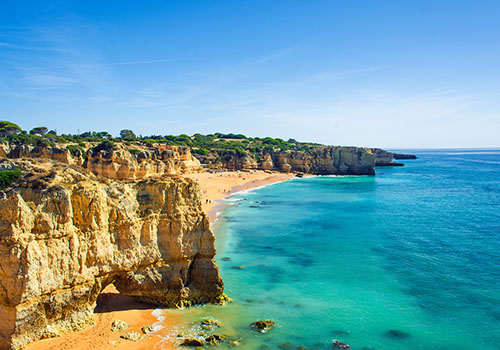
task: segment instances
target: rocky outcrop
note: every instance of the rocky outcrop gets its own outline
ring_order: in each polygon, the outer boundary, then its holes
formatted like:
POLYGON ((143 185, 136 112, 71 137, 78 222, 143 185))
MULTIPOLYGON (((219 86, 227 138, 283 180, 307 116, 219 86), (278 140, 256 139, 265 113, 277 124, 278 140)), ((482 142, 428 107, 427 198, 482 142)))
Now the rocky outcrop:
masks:
POLYGON ((189 148, 185 147, 165 145, 159 145, 146 149, 139 150, 126 148, 122 145, 116 145, 110 149, 98 147, 88 151, 86 160, 82 166, 95 174, 114 179, 138 179, 168 175, 182 174, 202 171, 201 164, 191 153, 189 148))
POLYGON ((417 156, 412 154, 405 154, 397 153, 393 153, 394 160, 395 159, 417 159, 417 156))
POLYGON ((67 164, 80 165, 94 173, 108 178, 121 180, 126 179, 141 179, 166 175, 177 175, 202 171, 201 163, 191 154, 190 149, 186 147, 165 145, 157 145, 150 147, 141 147, 137 149, 121 144, 102 143, 87 151, 85 158, 81 151, 77 149, 72 152, 65 148, 52 147, 41 142, 35 147, 24 145, 19 145, 14 147, 5 154, 12 159, 26 158, 49 159, 67 164))
POLYGON ((286 151, 271 153, 271 158, 275 168, 281 171, 288 172, 292 171, 320 175, 374 175, 375 155, 363 148, 351 147, 342 147, 327 146, 319 147, 312 151, 286 151))
POLYGON ((219 168, 240 170, 247 169, 253 169, 272 170, 284 172, 298 172, 319 175, 374 175, 375 156, 370 149, 354 147, 322 146, 317 146, 316 148, 306 151, 268 151, 262 155, 258 161, 252 155, 248 154, 240 157, 235 154, 224 154, 218 164, 219 168))
POLYGON ((120 292, 146 302, 174 307, 202 303, 223 303, 226 299, 223 290, 223 284, 214 261, 214 238, 206 215, 202 211, 198 184, 194 181, 176 176, 167 176, 136 181, 119 181, 97 177, 74 166, 53 162, 28 160, 15 162, 24 169, 24 177, 16 181, 16 186, 0 193, 0 329, 0 349, 19 349, 33 341, 91 325, 97 297, 107 285, 113 283, 120 292))
POLYGON ((376 155, 375 166, 404 166, 404 164, 400 163, 394 162, 393 157, 394 159, 394 154, 385 150, 377 148, 372 148, 372 152, 376 155))

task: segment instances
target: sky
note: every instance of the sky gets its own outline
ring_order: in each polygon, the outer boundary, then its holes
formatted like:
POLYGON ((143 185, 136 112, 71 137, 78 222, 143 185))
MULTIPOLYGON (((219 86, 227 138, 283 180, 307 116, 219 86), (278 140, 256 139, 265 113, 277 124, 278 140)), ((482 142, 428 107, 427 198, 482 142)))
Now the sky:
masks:
POLYGON ((26 130, 42 125, 62 133, 106 130, 116 136, 121 129, 132 129, 137 135, 155 135, 229 132, 261 137, 268 136, 329 144, 393 148, 500 147, 500 0, 460 0, 304 0, 104 1, 42 1, 0 0, 0 119, 15 122, 26 130))

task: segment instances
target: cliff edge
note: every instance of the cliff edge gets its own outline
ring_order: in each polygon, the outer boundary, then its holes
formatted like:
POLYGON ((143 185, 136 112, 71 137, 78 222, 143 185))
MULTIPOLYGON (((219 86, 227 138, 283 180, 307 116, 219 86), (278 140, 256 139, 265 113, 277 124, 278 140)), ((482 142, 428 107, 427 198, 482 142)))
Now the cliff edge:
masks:
POLYGON ((97 297, 106 286, 112 283, 122 293, 146 302, 173 307, 204 303, 223 303, 228 299, 223 292, 224 287, 214 260, 214 236, 210 229, 206 214, 202 211, 198 183, 178 176, 119 181, 96 176, 79 167, 58 162, 29 159, 10 163, 23 169, 23 176, 9 188, 0 192, 0 325, 0 349, 20 349, 30 342, 91 326, 97 297))

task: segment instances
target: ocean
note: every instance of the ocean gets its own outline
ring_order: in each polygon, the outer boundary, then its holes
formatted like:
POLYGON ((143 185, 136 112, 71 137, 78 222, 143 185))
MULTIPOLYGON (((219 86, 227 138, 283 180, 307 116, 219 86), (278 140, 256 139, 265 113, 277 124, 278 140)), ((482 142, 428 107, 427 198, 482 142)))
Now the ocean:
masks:
POLYGON ((500 150, 424 150, 411 152, 418 156, 418 160, 404 160, 405 167, 379 167, 374 177, 311 177, 292 180, 237 194, 227 199, 225 207, 214 226, 216 236, 217 260, 228 294, 234 301, 226 306, 208 306, 189 308, 181 313, 191 331, 198 332, 192 327, 203 317, 219 319, 223 326, 218 332, 242 338, 240 349, 331 349, 333 339, 349 344, 353 350, 388 350, 397 349, 418 350, 500 349, 500 150), (266 334, 259 334, 249 327, 249 323, 263 319, 275 320, 276 326, 266 334))

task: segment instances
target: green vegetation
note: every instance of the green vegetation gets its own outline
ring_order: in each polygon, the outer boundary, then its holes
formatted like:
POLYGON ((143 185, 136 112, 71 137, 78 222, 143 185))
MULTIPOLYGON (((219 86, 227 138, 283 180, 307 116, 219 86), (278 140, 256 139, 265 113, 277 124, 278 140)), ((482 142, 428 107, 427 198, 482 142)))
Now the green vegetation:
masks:
POLYGON ((46 127, 36 127, 29 131, 30 135, 36 135, 45 136, 43 135, 47 134, 48 128, 46 127))
POLYGON ((186 134, 176 135, 161 135, 137 136, 132 129, 121 129, 119 137, 114 138, 111 134, 105 131, 87 131, 80 134, 59 134, 54 130, 47 131, 47 127, 42 126, 31 129, 29 133, 14 123, 6 121, 0 121, 0 142, 5 141, 13 145, 30 145, 35 146, 41 143, 58 147, 66 147, 73 155, 79 151, 85 155, 89 148, 93 151, 108 150, 113 149, 113 142, 122 143, 130 147, 130 153, 134 155, 140 151, 133 146, 152 146, 156 144, 163 144, 189 147, 193 153, 204 163, 213 163, 223 159, 227 160, 233 157, 241 158, 247 156, 251 156, 257 160, 263 159, 264 154, 273 151, 285 151, 289 150, 306 151, 316 148, 318 144, 299 142, 291 138, 286 141, 279 138, 266 137, 262 138, 257 137, 253 138, 240 134, 230 133, 226 134, 218 132, 213 134, 204 135, 197 133, 191 136, 186 134))
POLYGON ((6 170, 0 171, 0 190, 3 189, 12 183, 13 181, 21 176, 21 170, 17 169, 15 170, 6 170))
POLYGON ((3 137, 21 132, 21 128, 16 124, 8 121, 0 121, 0 137, 3 137))

